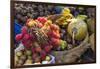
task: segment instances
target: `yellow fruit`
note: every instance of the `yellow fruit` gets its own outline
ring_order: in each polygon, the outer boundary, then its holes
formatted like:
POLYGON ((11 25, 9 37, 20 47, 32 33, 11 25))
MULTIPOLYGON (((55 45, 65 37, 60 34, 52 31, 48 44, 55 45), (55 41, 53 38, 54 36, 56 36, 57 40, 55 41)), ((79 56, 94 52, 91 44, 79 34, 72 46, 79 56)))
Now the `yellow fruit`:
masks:
POLYGON ((27 57, 29 60, 32 59, 32 56, 27 56, 27 57))
POLYGON ((22 60, 26 60, 26 55, 23 55, 19 58, 22 60))
POLYGON ((33 62, 33 60, 29 59, 27 59, 25 63, 26 64, 32 64, 33 62))
POLYGON ((18 60, 19 60, 18 56, 15 56, 14 62, 16 66, 18 64, 18 60))
POLYGON ((24 53, 28 56, 32 55, 32 51, 30 50, 26 50, 26 53, 24 53))
POLYGON ((15 61, 18 61, 19 60, 18 56, 15 56, 15 61))
POLYGON ((82 20, 77 19, 76 21, 71 23, 68 25, 68 29, 67 30, 69 34, 73 37, 73 32, 74 34, 74 39, 79 40, 80 40, 84 39, 87 33, 87 24, 82 20))
POLYGON ((18 51, 17 53, 16 51, 16 56, 20 57, 21 56, 23 55, 22 51, 18 51))
POLYGON ((36 21, 35 20, 31 20, 26 24, 30 27, 31 27, 35 25, 36 23, 36 21))
POLYGON ((46 24, 44 25, 49 26, 53 23, 52 22, 51 20, 46 20, 48 21, 44 23, 46 24))
POLYGON ((21 65, 25 62, 23 60, 20 60, 19 59, 18 64, 22 64, 21 65))
POLYGON ((58 25, 65 26, 69 23, 73 16, 70 12, 70 9, 68 8, 64 8, 62 11, 61 15, 63 15, 61 17, 56 20, 56 22, 58 25))
POLYGON ((46 61, 50 61, 51 57, 50 59, 50 56, 46 56, 46 60, 45 58, 46 61))
POLYGON ((70 9, 69 8, 65 8, 62 10, 62 14, 69 14, 70 13, 70 9))

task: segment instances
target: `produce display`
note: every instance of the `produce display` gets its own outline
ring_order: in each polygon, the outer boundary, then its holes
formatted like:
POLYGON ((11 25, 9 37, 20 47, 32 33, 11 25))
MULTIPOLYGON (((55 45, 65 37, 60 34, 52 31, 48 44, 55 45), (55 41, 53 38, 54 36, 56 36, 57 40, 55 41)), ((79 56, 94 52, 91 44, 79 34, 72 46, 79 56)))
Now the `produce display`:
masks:
POLYGON ((51 64, 68 63, 74 63, 95 62, 95 22, 95 8, 93 7, 75 6, 65 6, 55 5, 32 3, 15 3, 14 6, 14 34, 14 48, 15 52, 14 59, 15 66, 34 65, 47 64, 51 64))

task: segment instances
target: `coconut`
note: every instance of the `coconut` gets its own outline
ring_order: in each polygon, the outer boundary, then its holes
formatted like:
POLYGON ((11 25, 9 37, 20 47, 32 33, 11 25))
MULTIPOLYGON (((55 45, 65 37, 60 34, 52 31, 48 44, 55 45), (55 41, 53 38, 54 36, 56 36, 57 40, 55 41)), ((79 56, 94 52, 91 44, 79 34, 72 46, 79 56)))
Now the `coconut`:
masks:
POLYGON ((73 39, 73 36, 75 40, 80 40, 84 39, 87 34, 87 25, 84 21, 80 19, 76 19, 75 21, 70 23, 68 26, 67 30, 69 34, 73 39))

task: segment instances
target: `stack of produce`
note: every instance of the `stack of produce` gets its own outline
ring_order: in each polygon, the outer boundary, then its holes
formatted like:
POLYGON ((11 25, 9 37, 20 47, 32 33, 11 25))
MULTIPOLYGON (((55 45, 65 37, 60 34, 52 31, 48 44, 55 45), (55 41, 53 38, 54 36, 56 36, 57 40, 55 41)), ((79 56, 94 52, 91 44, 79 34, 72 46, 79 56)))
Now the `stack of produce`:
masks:
POLYGON ((21 28, 21 33, 16 35, 15 40, 16 38, 16 41, 23 44, 25 48, 25 51, 29 50, 30 50, 30 51, 28 52, 31 53, 29 52, 31 51, 33 55, 32 56, 33 61, 32 62, 36 63, 38 61, 40 64, 44 59, 45 61, 46 56, 50 53, 52 49, 55 49, 59 47, 60 45, 60 40, 61 42, 60 37, 59 26, 56 26, 58 25, 51 23, 53 22, 49 20, 48 21, 46 17, 38 17, 36 20, 32 19, 28 19, 26 23, 26 25, 21 28))
POLYGON ((75 62, 78 57, 79 60, 82 54, 83 56, 83 54, 90 44, 91 43, 92 48, 94 51, 94 46, 91 40, 92 38, 92 36, 90 40, 87 38, 92 34, 94 33, 94 30, 92 30, 92 28, 95 29, 94 25, 91 25, 90 22, 93 24, 95 23, 94 18, 93 16, 92 18, 94 19, 90 19, 92 14, 91 15, 87 15, 88 14, 84 12, 82 12, 87 10, 81 7, 75 8, 77 7, 62 7, 49 5, 48 6, 47 8, 43 6, 46 6, 44 5, 40 5, 36 4, 30 5, 32 4, 24 4, 26 5, 20 4, 16 4, 15 7, 16 10, 15 15, 15 19, 19 21, 17 22, 24 23, 22 26, 21 31, 20 33, 16 35, 15 39, 17 43, 16 45, 23 44, 24 48, 24 49, 21 50, 16 52, 15 55, 15 65, 17 66, 33 64, 48 64, 57 62, 59 63, 68 62, 66 63, 75 62), (54 54, 54 51, 57 51, 58 54, 60 51, 62 51, 62 53, 57 55, 58 57, 56 55, 52 55, 54 54), (69 52, 66 54, 67 50, 69 52), (65 51, 65 55, 63 54, 65 51), (59 55, 61 55, 60 58, 59 57, 59 55), (50 61, 53 60, 53 62, 50 61), (85 15, 83 14, 87 14, 85 15), (24 18, 25 16, 25 20, 24 18), (53 54, 51 53, 53 52, 53 54), (56 56, 56 60, 55 58, 56 56), (23 8, 23 11, 22 10, 23 8), (46 13, 43 13, 44 12, 46 13), (23 13, 23 16, 22 14, 23 13), (75 51, 76 50, 78 51, 75 51), (74 55, 76 56, 73 56, 74 55), (64 57, 65 56, 67 57, 64 57))

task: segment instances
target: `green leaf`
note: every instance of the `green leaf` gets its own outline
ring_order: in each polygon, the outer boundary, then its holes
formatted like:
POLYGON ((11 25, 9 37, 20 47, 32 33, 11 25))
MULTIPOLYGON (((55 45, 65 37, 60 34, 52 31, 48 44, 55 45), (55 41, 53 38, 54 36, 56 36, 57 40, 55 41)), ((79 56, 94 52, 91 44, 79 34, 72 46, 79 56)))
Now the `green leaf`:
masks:
POLYGON ((79 19, 84 20, 88 17, 85 15, 78 15, 76 18, 79 19))

